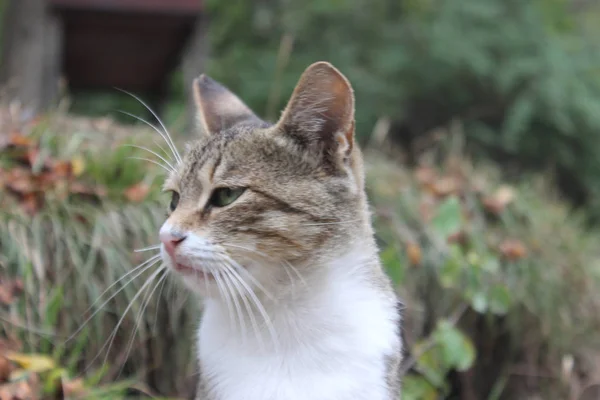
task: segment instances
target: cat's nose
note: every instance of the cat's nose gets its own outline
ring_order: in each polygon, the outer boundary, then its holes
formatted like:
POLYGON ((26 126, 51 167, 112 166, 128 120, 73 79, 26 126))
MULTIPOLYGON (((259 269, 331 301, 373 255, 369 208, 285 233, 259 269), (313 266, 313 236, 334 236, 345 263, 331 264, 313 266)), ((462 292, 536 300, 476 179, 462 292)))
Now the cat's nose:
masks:
POLYGON ((161 241, 163 244, 167 253, 172 257, 174 257, 175 249, 176 251, 177 246, 181 243, 186 239, 186 235, 182 233, 166 230, 161 229, 159 236, 161 241))

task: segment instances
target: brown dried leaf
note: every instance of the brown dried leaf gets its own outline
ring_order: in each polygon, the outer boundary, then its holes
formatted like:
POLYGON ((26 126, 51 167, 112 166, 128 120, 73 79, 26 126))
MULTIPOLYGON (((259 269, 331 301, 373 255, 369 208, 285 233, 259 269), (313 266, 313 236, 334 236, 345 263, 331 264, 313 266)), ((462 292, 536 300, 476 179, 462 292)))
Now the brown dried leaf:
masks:
POLYGON ((417 266, 421 264, 422 258, 422 252, 420 246, 416 243, 412 242, 408 242, 406 247, 406 251, 407 253, 408 259, 412 266, 417 266))
POLYGON ((453 177, 445 177, 436 181, 430 185, 430 189, 433 194, 439 197, 444 197, 456 193, 459 187, 458 181, 453 177))
POLYGON ((42 199, 35 193, 26 193, 23 197, 21 201, 21 205, 29 215, 33 215, 38 212, 42 205, 42 199))
POLYGON ((431 196, 426 196, 419 202, 419 213, 424 222, 428 222, 431 221, 435 214, 436 206, 435 202, 431 196))
POLYGON ((486 210, 492 213, 497 215, 503 212, 506 207, 513 201, 516 196, 514 190, 507 186, 501 186, 494 194, 494 195, 483 198, 482 202, 486 210))
POLYGON ((10 136, 10 144, 14 146, 18 146, 27 147, 31 146, 35 143, 31 139, 23 135, 19 132, 13 132, 10 136))
POLYGON ((527 249, 523 243, 516 239, 506 239, 500 244, 499 248, 501 255, 505 258, 510 261, 517 261, 526 257, 527 253, 527 249))
POLYGON ((0 383, 7 382, 13 369, 12 365, 9 360, 5 358, 1 353, 0 356, 0 383))
POLYGON ((466 245, 468 237, 465 231, 459 231, 448 236, 447 241, 448 244, 458 244, 462 246, 466 245))
POLYGON ((10 287, 5 284, 0 284, 0 304, 7 305, 11 304, 14 300, 13 292, 11 287, 10 287))
POLYGON ((72 396, 79 396, 85 393, 85 387, 83 379, 79 378, 72 380, 63 380, 62 384, 62 388, 64 396, 68 398, 72 396))
POLYGON ((435 169, 430 167, 418 167, 415 172, 415 177, 418 183, 422 185, 426 185, 431 184, 435 181, 437 177, 437 173, 435 169))
POLYGON ((32 193, 39 189, 37 185, 33 176, 27 169, 21 168, 13 168, 3 175, 3 179, 6 187, 15 192, 22 194, 28 193, 32 193))
POLYGON ((26 380, 20 380, 15 382, 2 384, 0 386, 0 400, 40 400, 40 396, 37 394, 41 392, 39 377, 35 374, 28 374, 26 380))
POLYGON ((129 201, 134 202, 140 202, 144 200, 150 191, 150 186, 142 182, 134 185, 125 190, 125 196, 129 201))
POLYGON ((69 188, 70 193, 80 195, 84 195, 98 197, 104 197, 106 194, 106 190, 104 187, 100 186, 93 187, 87 186, 80 182, 73 182, 69 188))
POLYGON ((52 166, 51 170, 55 175, 56 177, 65 178, 71 175, 72 171, 72 167, 71 162, 67 161, 56 161, 52 166))

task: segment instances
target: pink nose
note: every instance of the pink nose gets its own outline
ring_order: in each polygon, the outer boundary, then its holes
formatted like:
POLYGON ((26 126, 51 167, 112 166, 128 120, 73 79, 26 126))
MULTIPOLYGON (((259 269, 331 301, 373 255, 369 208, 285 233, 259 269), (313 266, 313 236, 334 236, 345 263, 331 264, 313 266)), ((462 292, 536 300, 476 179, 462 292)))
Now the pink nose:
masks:
POLYGON ((164 246, 167 253, 172 257, 174 257, 175 250, 178 245, 186 239, 186 235, 178 232, 165 232, 161 231, 159 235, 160 239, 164 246))

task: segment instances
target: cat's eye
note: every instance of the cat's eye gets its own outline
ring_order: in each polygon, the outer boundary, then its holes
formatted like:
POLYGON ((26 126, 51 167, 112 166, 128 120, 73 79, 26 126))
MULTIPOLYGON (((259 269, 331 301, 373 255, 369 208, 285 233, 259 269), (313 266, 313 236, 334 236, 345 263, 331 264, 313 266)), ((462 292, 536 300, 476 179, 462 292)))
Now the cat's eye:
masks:
POLYGON ((174 191, 170 192, 172 193, 171 201, 169 206, 169 210, 172 212, 176 209, 177 205, 178 205, 180 196, 178 192, 174 191))
POLYGON ((244 188, 219 188, 214 190, 209 201, 209 204, 214 207, 224 207, 232 203, 240 197, 246 189, 244 188))

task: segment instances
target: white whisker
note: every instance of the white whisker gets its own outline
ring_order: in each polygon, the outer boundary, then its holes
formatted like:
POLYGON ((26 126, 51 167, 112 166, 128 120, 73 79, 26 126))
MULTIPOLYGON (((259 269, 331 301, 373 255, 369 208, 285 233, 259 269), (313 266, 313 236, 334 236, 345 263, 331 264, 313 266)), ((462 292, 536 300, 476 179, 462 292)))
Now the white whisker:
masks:
POLYGON ((162 131, 161 131, 153 124, 140 117, 128 112, 120 110, 116 110, 121 113, 129 116, 149 126, 150 127, 160 135, 162 139, 166 142, 174 157, 177 164, 181 161, 177 158, 176 151, 171 145, 167 137, 162 131))
MULTIPOLYGON (((294 271, 294 272, 302 282, 303 285, 306 286, 306 282, 296 267, 295 267, 287 261, 279 261, 272 257, 268 255, 257 250, 251 249, 247 247, 227 243, 222 245, 225 247, 230 247, 248 251, 249 252, 281 264, 285 268, 287 264, 287 266, 294 271)), ((235 263, 238 268, 239 269, 246 272, 249 276, 251 274, 244 268, 238 264, 232 259, 228 257, 229 260, 235 263)), ((264 287, 263 289, 262 286, 256 286, 260 289, 264 291, 264 287)), ((286 272, 290 278, 289 271, 286 270, 286 272)), ((258 283, 252 278, 254 284, 258 283)), ((268 296, 272 299, 274 296, 268 296)))
POLYGON ((275 297, 268 291, 264 288, 265 287, 253 277, 247 270, 234 260, 227 256, 226 257, 226 261, 233 265, 237 270, 242 271, 244 272, 245 276, 247 276, 251 282, 252 283, 264 293, 269 300, 274 301, 275 301, 275 297))
MULTIPOLYGON (((153 289, 147 293, 146 297, 142 301, 142 306, 135 321, 133 334, 132 334, 128 344, 127 345, 124 360, 127 360, 133 346, 134 341, 136 333, 139 329, 140 324, 145 311, 150 302, 155 291, 166 278, 168 273, 164 273, 162 277, 160 277, 153 289)), ((119 371, 117 375, 117 379, 119 378, 125 365, 125 361, 119 371)))
POLYGON ((171 173, 174 172, 173 170, 161 163, 147 158, 139 157, 126 157, 129 159, 133 159, 146 161, 154 164, 161 167, 162 168, 167 172, 171 173))
MULTIPOLYGON (((137 299, 144 291, 165 268, 162 264, 155 272, 153 272, 134 296, 131 301, 129 305, 127 306, 117 324, 113 330, 107 341, 108 343, 108 347, 102 365, 103 366, 105 365, 107 360, 113 343, 119 328, 128 312, 135 303, 137 299)), ((90 366, 107 345, 106 341, 98 353, 98 355, 90 362, 90 366)))
POLYGON ((148 152, 154 155, 164 162, 173 172, 175 171, 175 167, 166 159, 157 153, 147 147, 130 144, 125 144, 122 146, 136 148, 147 151, 148 152))
MULTIPOLYGON (((229 318, 230 325, 232 330, 235 330, 236 328, 234 317, 233 307, 230 296, 231 294, 229 287, 225 282, 221 280, 222 278, 219 271, 215 270, 211 271, 216 283, 217 283, 217 287, 221 296, 225 302, 228 310, 229 318)), ((209 277, 203 272, 204 276, 205 281, 209 277)))
MULTIPOLYGON (((250 319, 251 324, 256 338, 261 344, 264 348, 264 343, 263 338, 260 332, 257 321, 251 306, 246 295, 245 296, 245 291, 240 291, 239 279, 235 275, 231 274, 231 267, 225 264, 222 265, 226 268, 224 271, 230 278, 232 283, 236 289, 236 291, 243 302, 246 313, 250 319)), ((243 319, 243 313, 242 316, 243 319)))
POLYGON ((246 291, 250 297, 253 301, 257 309, 262 316, 272 338, 274 347, 278 347, 279 344, 276 332, 269 316, 264 307, 254 292, 236 271, 235 268, 228 264, 224 264, 227 269, 232 275, 242 286, 246 291))
POLYGON ((153 250, 157 250, 161 248, 161 247, 160 243, 159 245, 154 245, 143 248, 133 250, 135 251, 133 252, 143 252, 153 250))
POLYGON ((65 344, 72 340, 89 322, 96 314, 102 310, 105 305, 127 287, 127 285, 145 272, 159 262, 160 255, 156 255, 151 258, 140 265, 115 282, 104 291, 94 303, 90 306, 86 312, 90 310, 97 301, 115 285, 128 275, 137 271, 140 269, 142 270, 140 271, 116 292, 103 302, 95 312, 90 315, 74 333, 65 340, 65 344), (148 265, 144 266, 145 263, 149 263, 148 265))
MULTIPOLYGON (((158 313, 160 305, 160 301, 162 297, 162 295, 167 279, 165 278, 163 281, 162 286, 158 294, 157 298, 155 316, 154 320, 153 331, 155 331, 156 327, 156 323, 158 319, 158 313)), ((169 271, 167 268, 165 275, 166 276, 164 277, 168 277, 169 271)))
POLYGON ((139 102, 154 116, 161 126, 165 134, 169 140, 167 144, 171 147, 175 157, 178 162, 183 162, 166 127, 162 121, 154 111, 140 98, 132 93, 129 92, 122 89, 117 89, 131 96, 139 102))

